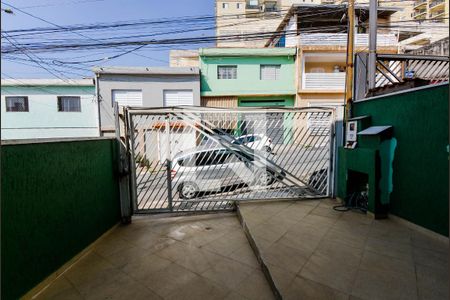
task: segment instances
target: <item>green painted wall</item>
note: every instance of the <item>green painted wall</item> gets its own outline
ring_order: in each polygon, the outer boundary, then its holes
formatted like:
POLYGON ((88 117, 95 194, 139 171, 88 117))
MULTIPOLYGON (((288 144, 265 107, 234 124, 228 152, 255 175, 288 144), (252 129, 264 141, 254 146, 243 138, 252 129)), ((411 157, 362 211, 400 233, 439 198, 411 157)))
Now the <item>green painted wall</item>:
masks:
POLYGON ((118 149, 115 140, 98 139, 94 140, 67 142, 55 142, 32 144, 2 145, 1 150, 1 276, 1 299, 16 299, 27 292, 95 240, 120 220, 120 210, 116 163, 118 149))
POLYGON ((201 96, 215 96, 230 95, 234 96, 247 95, 296 95, 295 80, 295 52, 290 55, 286 55, 286 53, 277 53, 278 56, 263 56, 269 54, 270 49, 265 51, 257 54, 261 56, 251 55, 251 51, 244 52, 239 56, 230 56, 233 54, 221 53, 222 56, 200 56, 201 80, 201 96), (280 72, 280 80, 260 80, 260 64, 277 64, 281 65, 280 72), (217 67, 220 65, 237 65, 237 79, 217 79, 217 67))
MULTIPOLYGON (((448 85, 441 85, 422 89, 380 97, 355 103, 353 109, 354 117, 368 115, 372 116, 372 126, 381 125, 392 125, 394 129, 394 137, 398 140, 393 165, 393 189, 390 201, 390 212, 414 223, 444 235, 448 236, 449 220, 449 190, 448 186, 449 178, 449 155, 447 148, 449 141, 449 89, 448 85)), ((339 171, 341 176, 345 175, 341 172, 350 158, 340 160, 339 171)), ((342 192, 346 181, 341 181, 340 197, 344 196, 342 192)))
POLYGON ((376 185, 376 179, 377 171, 375 167, 376 163, 377 151, 372 149, 358 148, 351 150, 339 147, 338 151, 339 163, 340 167, 338 169, 338 178, 340 178, 338 186, 337 194, 342 200, 347 195, 355 191, 347 183, 348 177, 347 170, 368 174, 369 194, 369 205, 368 210, 373 212, 375 208, 375 196, 377 191, 373 192, 376 185))

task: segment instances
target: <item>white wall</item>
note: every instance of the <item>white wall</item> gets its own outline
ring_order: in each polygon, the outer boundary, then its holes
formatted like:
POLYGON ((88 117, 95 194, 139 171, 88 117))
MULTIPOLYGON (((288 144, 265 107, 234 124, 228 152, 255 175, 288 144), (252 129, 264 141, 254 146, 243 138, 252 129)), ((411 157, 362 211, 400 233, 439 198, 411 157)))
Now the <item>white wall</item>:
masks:
POLYGON ((290 34, 287 34, 286 37, 285 43, 285 47, 296 47, 298 44, 299 36, 292 33, 293 31, 294 33, 297 29, 297 16, 296 14, 290 18, 289 22, 286 26, 286 31, 290 32, 290 34))
POLYGON ((3 86, 1 89, 1 140, 18 139, 51 138, 82 137, 92 137, 99 136, 98 121, 98 107, 94 95, 95 88, 92 86, 53 86, 37 87, 3 86), (81 112, 58 112, 57 96, 80 96, 81 104, 81 112), (28 96, 28 100, 29 112, 6 112, 5 96, 28 96))
POLYGON ((103 74, 98 78, 99 93, 101 101, 100 104, 100 113, 102 130, 112 130, 115 128, 112 95, 112 90, 141 90, 143 97, 143 107, 164 107, 164 90, 192 90, 194 99, 194 105, 200 106, 200 74, 190 75, 137 75, 103 74))

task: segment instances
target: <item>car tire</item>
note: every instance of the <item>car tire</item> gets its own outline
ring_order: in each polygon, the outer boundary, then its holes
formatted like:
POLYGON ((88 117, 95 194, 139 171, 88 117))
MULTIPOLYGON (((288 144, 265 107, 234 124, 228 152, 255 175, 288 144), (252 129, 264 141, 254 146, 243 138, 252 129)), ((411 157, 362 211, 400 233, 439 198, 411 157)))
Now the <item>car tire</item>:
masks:
POLYGON ((180 197, 180 198, 188 200, 191 199, 196 198, 198 194, 198 188, 196 184, 191 182, 188 182, 181 184, 178 190, 180 197))
POLYGON ((264 173, 264 171, 259 173, 256 180, 256 184, 260 186, 269 186, 274 183, 275 179, 273 173, 267 170, 264 173))

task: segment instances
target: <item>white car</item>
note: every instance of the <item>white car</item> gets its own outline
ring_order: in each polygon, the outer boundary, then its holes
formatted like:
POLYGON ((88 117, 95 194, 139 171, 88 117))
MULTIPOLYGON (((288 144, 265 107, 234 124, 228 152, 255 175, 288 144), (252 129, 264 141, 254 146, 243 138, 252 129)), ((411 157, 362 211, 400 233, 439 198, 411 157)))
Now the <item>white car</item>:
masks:
MULTIPOLYGON (((268 186, 277 181, 284 180, 285 174, 282 169, 275 166, 269 166, 262 160, 258 159, 252 154, 243 153, 239 146, 231 146, 230 148, 201 146, 194 149, 177 154, 172 161, 172 188, 179 193, 180 198, 185 199, 189 199, 196 198, 200 192, 220 192, 225 188, 237 185, 244 184, 251 186, 268 186)), ((260 157, 266 157, 271 154, 261 152, 260 157)))
POLYGON ((249 135, 244 135, 236 138, 232 143, 235 144, 242 145, 242 144, 254 150, 263 150, 269 153, 272 153, 274 146, 271 139, 263 134, 247 134, 249 135))

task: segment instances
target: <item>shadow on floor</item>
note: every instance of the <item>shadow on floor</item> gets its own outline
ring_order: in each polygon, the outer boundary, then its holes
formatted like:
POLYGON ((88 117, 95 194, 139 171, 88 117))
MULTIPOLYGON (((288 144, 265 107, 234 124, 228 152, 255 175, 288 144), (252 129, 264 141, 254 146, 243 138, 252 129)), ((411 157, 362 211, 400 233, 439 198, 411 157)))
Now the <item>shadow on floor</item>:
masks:
POLYGON ((135 217, 131 225, 117 227, 90 252, 65 273, 41 294, 38 299, 204 299, 273 299, 273 295, 239 223, 235 213, 165 218, 135 217))

